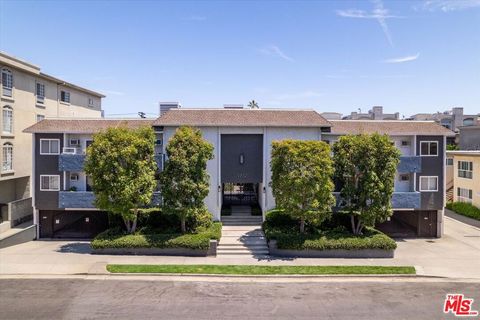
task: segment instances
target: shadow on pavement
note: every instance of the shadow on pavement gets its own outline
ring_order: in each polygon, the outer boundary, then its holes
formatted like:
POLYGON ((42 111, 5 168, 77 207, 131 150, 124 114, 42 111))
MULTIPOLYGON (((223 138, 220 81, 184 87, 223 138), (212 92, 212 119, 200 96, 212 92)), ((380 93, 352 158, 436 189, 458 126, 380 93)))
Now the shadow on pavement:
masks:
POLYGON ((91 254, 91 247, 89 243, 73 242, 75 243, 70 243, 63 245, 58 249, 57 248, 57 252, 66 253, 88 254, 91 254))

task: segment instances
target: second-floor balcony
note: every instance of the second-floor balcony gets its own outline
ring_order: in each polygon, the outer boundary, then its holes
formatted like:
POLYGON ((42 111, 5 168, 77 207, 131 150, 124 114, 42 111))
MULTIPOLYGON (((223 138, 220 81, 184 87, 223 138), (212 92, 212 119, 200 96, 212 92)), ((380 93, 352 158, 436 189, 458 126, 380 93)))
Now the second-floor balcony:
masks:
MULTIPOLYGON (((59 155, 58 165, 59 171, 65 171, 78 172, 83 171, 86 154, 64 153, 59 155)), ((154 158, 158 168, 161 172, 163 169, 163 155, 155 155, 154 158)))
POLYGON ((59 159, 58 167, 60 171, 71 171, 76 172, 83 171, 84 164, 86 155, 82 154, 73 154, 63 153, 61 154, 60 154, 58 159, 59 159))
MULTIPOLYGON (((74 209, 94 209, 95 207, 94 203, 95 197, 94 193, 89 191, 59 191, 59 200, 58 207, 63 209, 67 208, 74 209)), ((151 206, 159 207, 161 203, 161 194, 158 192, 154 192, 152 199, 151 206)))
MULTIPOLYGON (((421 196, 420 192, 412 191, 410 192, 394 192, 391 199, 392 209, 417 209, 421 208, 421 196)), ((336 206, 338 207, 339 203, 341 200, 339 191, 333 193, 336 199, 336 206)))
POLYGON ((400 161, 397 167, 397 168, 398 173, 411 173, 415 172, 417 173, 421 172, 421 167, 422 165, 420 156, 400 156, 400 161))

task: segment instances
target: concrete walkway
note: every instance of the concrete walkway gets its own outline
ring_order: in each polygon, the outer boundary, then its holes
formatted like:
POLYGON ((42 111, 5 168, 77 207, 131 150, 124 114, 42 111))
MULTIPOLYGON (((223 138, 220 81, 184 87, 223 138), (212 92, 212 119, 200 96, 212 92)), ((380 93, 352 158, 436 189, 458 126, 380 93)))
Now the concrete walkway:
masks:
POLYGON ((232 212, 231 216, 222 216, 222 234, 217 251, 217 258, 240 257, 244 257, 262 259, 267 259, 269 252, 265 236, 261 228, 262 220, 262 216, 251 216, 251 206, 232 206, 232 212))
POLYGON ((89 242, 81 241, 34 241, 6 248, 0 250, 0 274, 72 274, 105 273, 105 267, 106 263, 131 264, 236 264, 283 265, 375 265, 396 266, 411 265, 416 266, 419 274, 457 278, 473 278, 480 279, 480 229, 445 217, 445 236, 440 239, 413 239, 397 240, 398 247, 395 254, 395 258, 387 259, 314 259, 300 258, 296 259, 266 258, 257 258, 253 256, 223 257, 172 257, 150 256, 126 256, 92 255, 89 242))

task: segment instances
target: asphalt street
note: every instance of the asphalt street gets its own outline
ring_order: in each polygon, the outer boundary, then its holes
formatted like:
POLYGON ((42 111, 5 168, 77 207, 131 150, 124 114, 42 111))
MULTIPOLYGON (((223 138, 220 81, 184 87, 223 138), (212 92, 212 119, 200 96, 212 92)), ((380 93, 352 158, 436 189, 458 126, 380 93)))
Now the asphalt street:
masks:
POLYGON ((298 283, 293 282, 255 282, 251 283, 235 282, 159 281, 125 280, 112 278, 99 280, 79 279, 0 279, 0 319, 9 319, 294 319, 443 319, 454 318, 454 315, 444 315, 442 309, 446 293, 461 293, 476 300, 473 306, 475 310, 480 310, 480 283, 454 282, 424 282, 420 281, 398 282, 385 280, 376 282, 368 281, 330 281, 298 283))

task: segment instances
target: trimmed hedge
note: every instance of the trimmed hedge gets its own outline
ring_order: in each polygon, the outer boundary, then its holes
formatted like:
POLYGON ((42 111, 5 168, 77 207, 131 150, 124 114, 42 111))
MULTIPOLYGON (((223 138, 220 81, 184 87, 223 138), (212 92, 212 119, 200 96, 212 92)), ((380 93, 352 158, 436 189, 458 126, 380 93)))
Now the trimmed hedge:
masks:
POLYGON ((181 248, 207 250, 211 239, 220 240, 222 223, 216 222, 209 227, 199 227, 196 233, 188 233, 184 234, 178 233, 156 233, 151 230, 141 230, 134 234, 127 234, 119 228, 109 229, 101 233, 92 241, 91 245, 93 249, 117 248, 181 248))
POLYGON ((447 203, 446 207, 451 210, 458 214, 471 218, 478 220, 480 220, 480 208, 477 207, 471 204, 463 202, 451 202, 447 203))
POLYGON ((308 229, 309 231, 303 234, 297 231, 296 221, 291 219, 289 215, 285 214, 282 210, 272 210, 266 214, 266 220, 263 225, 263 229, 268 240, 274 239, 277 240, 277 245, 279 249, 303 250, 330 250, 339 249, 348 250, 371 249, 394 250, 397 246, 395 241, 381 232, 372 228, 364 228, 363 235, 355 236, 343 226, 327 230, 320 230, 312 227, 308 229))

